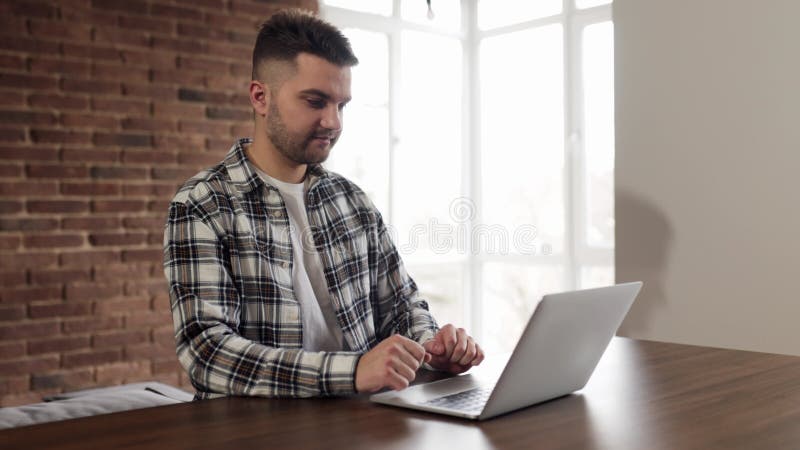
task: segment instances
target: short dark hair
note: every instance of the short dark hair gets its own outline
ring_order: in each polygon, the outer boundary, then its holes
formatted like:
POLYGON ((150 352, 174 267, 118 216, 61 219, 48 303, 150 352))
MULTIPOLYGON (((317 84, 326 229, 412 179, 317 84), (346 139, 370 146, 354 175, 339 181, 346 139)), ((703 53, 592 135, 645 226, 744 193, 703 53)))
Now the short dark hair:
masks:
POLYGON ((333 25, 319 18, 310 12, 297 9, 290 9, 277 12, 261 25, 253 51, 253 79, 257 79, 258 66, 265 61, 274 60, 295 63, 295 59, 299 53, 308 53, 322 58, 333 64, 342 67, 348 67, 356 65, 358 61, 352 50, 349 40, 333 25))

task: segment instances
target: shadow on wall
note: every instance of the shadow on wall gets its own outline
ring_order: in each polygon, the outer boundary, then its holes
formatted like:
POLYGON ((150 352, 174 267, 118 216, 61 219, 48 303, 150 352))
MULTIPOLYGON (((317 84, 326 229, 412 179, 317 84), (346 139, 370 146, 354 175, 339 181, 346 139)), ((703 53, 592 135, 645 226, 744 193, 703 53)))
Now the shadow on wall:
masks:
POLYGON ((667 273, 668 255, 673 235, 673 230, 669 223, 665 214, 645 199, 633 193, 618 189, 616 196, 616 278, 618 283, 640 280, 644 282, 643 289, 617 333, 621 336, 634 337, 652 337, 652 322, 657 310, 667 304, 664 287, 667 273))

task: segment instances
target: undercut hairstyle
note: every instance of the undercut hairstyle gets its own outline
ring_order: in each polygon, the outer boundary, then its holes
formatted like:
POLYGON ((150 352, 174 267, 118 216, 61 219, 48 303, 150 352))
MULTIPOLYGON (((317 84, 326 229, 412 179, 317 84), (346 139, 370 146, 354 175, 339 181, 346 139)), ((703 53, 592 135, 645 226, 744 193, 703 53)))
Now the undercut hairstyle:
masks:
POLYGON ((358 60, 353 52, 348 39, 333 25, 317 17, 313 13, 296 9, 291 9, 277 12, 261 25, 254 48, 252 61, 253 67, 252 74, 253 80, 259 79, 259 69, 263 64, 273 62, 287 62, 296 68, 296 56, 301 53, 308 53, 324 59, 331 63, 341 67, 349 67, 358 64, 358 60))

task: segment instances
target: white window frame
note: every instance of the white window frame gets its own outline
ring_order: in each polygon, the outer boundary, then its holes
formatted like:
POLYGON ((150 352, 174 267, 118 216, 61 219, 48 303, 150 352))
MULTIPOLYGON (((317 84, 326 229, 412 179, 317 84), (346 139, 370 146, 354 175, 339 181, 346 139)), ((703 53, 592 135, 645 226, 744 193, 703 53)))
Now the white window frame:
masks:
MULTIPOLYGON (((462 317, 470 332, 480 340, 483 336, 481 295, 482 291, 482 268, 486 262, 501 262, 524 265, 563 266, 565 278, 563 282, 566 289, 581 289, 581 269, 588 267, 614 267, 614 248, 589 247, 586 239, 588 222, 586 215, 585 176, 585 160, 582 76, 582 32, 586 26, 612 20, 612 3, 584 9, 575 8, 574 0, 564 0, 560 14, 487 30, 479 30, 477 23, 477 0, 461 0, 462 18, 460 31, 450 31, 401 19, 401 1, 424 1, 420 0, 394 0, 392 16, 385 16, 349 10, 326 5, 321 0, 320 13, 322 17, 341 28, 356 28, 387 34, 389 46, 389 187, 388 210, 383 212, 389 224, 394 218, 393 198, 394 157, 398 144, 396 124, 399 110, 401 32, 407 30, 415 30, 460 39, 463 51, 463 77, 462 148, 463 168, 461 189, 465 196, 473 201, 477 213, 469 225, 470 230, 481 221, 481 179, 480 62, 479 47, 484 38, 556 23, 562 24, 564 48, 564 144, 565 251, 563 255, 475 255, 468 247, 463 261, 466 265, 463 291, 462 317)), ((433 0, 434 11, 438 0, 433 0)), ((471 245, 471 239, 467 239, 467 246, 471 245)))

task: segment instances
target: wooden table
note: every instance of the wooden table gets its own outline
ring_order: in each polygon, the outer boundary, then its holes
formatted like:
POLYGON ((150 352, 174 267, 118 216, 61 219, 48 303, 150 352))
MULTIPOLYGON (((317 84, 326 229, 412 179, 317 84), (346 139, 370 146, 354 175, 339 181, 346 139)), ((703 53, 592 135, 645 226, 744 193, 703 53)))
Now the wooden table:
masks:
POLYGON ((259 448, 432 449, 452 450, 490 448, 633 449, 800 449, 800 357, 777 355, 615 338, 584 391, 484 422, 474 422, 368 403, 367 397, 300 400, 286 399, 231 398, 159 407, 0 431, 0 448, 38 449, 43 448, 84 449, 139 448, 225 448, 230 450, 259 448))

